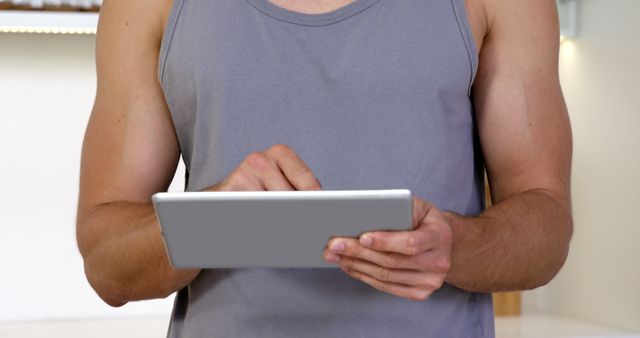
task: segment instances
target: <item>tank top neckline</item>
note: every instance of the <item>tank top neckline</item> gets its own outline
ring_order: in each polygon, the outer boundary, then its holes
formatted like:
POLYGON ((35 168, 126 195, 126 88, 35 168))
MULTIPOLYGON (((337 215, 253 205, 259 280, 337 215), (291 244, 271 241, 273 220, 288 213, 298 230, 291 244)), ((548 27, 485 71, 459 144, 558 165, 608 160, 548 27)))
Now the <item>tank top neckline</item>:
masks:
POLYGON ((334 24, 354 16, 364 11, 381 0, 356 0, 344 6, 332 11, 318 14, 310 14, 293 11, 279 6, 268 0, 247 0, 251 5, 261 12, 277 20, 288 23, 306 26, 326 26, 334 24))

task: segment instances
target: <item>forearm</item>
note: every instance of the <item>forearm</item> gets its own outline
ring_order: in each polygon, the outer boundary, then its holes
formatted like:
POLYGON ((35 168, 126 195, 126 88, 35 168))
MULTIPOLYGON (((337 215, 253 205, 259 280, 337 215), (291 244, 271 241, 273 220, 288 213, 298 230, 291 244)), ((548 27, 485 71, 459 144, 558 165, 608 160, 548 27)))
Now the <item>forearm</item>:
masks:
POLYGON ((451 284, 468 291, 491 292, 530 289, 546 284, 552 279, 562 266, 567 256, 572 230, 572 218, 569 210, 550 194, 541 190, 530 190, 510 197, 488 209, 478 217, 464 217, 450 213, 445 214, 453 230, 452 267, 446 281, 451 284))
POLYGON ((103 300, 113 306, 120 306, 129 301, 165 297, 189 283, 197 274, 199 270, 177 270, 170 266, 163 243, 161 233, 151 204, 120 202, 98 206, 84 221, 83 230, 78 232, 78 241, 84 258, 85 272, 90 283, 103 300))

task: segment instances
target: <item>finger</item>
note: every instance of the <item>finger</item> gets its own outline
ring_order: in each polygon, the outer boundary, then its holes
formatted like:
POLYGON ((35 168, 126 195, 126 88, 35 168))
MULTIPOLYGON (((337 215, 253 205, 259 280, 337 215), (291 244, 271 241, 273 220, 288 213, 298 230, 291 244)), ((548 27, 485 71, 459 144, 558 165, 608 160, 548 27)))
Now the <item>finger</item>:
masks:
POLYGON ((432 204, 416 196, 412 198, 413 205, 413 209, 412 207, 413 213, 412 217, 413 223, 413 228, 415 229, 419 227, 421 222, 425 217, 428 213, 432 207, 432 204))
POLYGON ((266 190, 264 186, 258 178, 251 174, 243 170, 236 169, 236 170, 221 182, 218 184, 211 187, 207 190, 214 191, 261 191, 266 190))
POLYGON ((357 270, 347 268, 341 269, 350 276, 365 283, 370 285, 380 291, 391 294, 396 296, 419 301, 425 300, 433 293, 430 290, 417 287, 407 286, 406 285, 380 281, 372 277, 357 270))
POLYGON ((445 248, 425 251, 417 255, 410 256, 397 253, 387 252, 379 252, 362 246, 357 240, 350 238, 334 238, 329 241, 328 246, 324 249, 323 256, 327 262, 342 264, 342 260, 355 259, 369 262, 381 267, 392 269, 403 269, 425 271, 436 273, 446 273, 450 270, 451 266, 449 251, 445 248))
MULTIPOLYGON (((368 261, 380 266, 397 269, 421 269, 415 257, 394 253, 379 252, 365 247, 360 244, 357 239, 349 238, 334 238, 329 241, 327 248, 325 250, 325 259, 328 254, 339 255, 339 259, 347 257, 368 261)), ((337 260, 332 259, 328 262, 336 263, 337 260)))
POLYGON ((265 153, 270 158, 275 161, 277 165, 287 179, 296 190, 321 190, 321 185, 310 169, 298 155, 288 146, 281 144, 277 144, 268 149, 265 153))
POLYGON ((369 262, 348 257, 344 257, 339 264, 339 267, 358 271, 382 282, 401 284, 409 286, 414 286, 434 291, 441 287, 446 274, 402 269, 391 269, 373 264, 369 262))
POLYGON ((241 165, 240 171, 245 171, 259 180, 266 190, 294 190, 294 189, 273 160, 264 154, 259 152, 254 152, 247 156, 241 165))
POLYGON ((437 236, 432 235, 433 231, 427 228, 420 228, 412 231, 378 231, 362 234, 359 238, 360 244, 377 251, 392 252, 408 255, 415 255, 420 253, 437 247, 437 236))

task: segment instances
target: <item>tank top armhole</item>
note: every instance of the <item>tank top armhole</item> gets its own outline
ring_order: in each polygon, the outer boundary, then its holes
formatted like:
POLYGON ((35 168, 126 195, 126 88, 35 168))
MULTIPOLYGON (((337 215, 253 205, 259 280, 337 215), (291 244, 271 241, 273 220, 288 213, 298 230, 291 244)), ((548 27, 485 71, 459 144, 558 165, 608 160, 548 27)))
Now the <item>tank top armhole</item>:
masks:
POLYGON ((172 8, 166 23, 161 42, 161 45, 159 53, 158 72, 158 79, 162 87, 164 84, 164 74, 167 60, 172 40, 178 21, 183 5, 186 0, 173 0, 172 8))
POLYGON ((477 72, 478 64, 478 53, 476 43, 470 28, 466 9, 464 4, 464 0, 451 0, 452 5, 462 38, 464 41, 469 59, 471 72, 468 90, 468 94, 471 95, 471 89, 477 72))

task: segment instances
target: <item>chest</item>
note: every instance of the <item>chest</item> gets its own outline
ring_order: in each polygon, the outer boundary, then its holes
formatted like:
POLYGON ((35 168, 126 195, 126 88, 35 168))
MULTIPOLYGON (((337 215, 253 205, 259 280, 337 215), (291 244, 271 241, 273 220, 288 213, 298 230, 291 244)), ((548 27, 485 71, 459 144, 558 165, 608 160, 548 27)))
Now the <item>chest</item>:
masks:
POLYGON ((160 68, 163 88, 190 175, 190 185, 195 188, 219 181, 249 152, 277 143, 289 144, 301 154, 323 182, 335 188, 374 186, 375 182, 386 182, 390 186, 429 186, 438 191, 450 190, 422 182, 463 182, 448 176, 472 177, 472 115, 468 92, 473 77, 475 61, 465 38, 469 33, 459 21, 462 1, 438 0, 359 0, 333 14, 296 15, 265 0, 226 1, 189 0, 184 2, 165 42, 160 68), (401 173, 394 176, 400 181, 390 181, 390 173, 401 173))
POLYGON ((304 96, 318 91, 319 86, 327 91, 348 92, 374 98, 386 97, 376 94, 395 93, 421 97, 434 89, 466 95, 473 73, 469 51, 462 36, 459 23, 449 1, 432 1, 384 0, 344 20, 327 25, 305 26, 303 22, 283 22, 289 17, 276 15, 284 13, 261 12, 262 7, 254 8, 244 1, 237 1, 237 6, 216 9, 216 5, 230 2, 198 2, 201 6, 183 9, 183 18, 176 30, 167 70, 176 72, 169 78, 183 82, 204 83, 219 93, 261 92, 265 95, 285 98, 294 94, 304 96))

